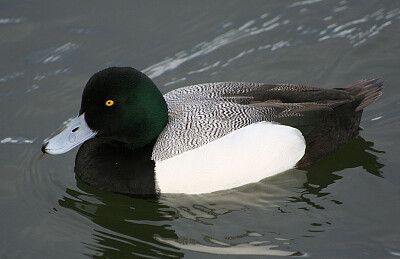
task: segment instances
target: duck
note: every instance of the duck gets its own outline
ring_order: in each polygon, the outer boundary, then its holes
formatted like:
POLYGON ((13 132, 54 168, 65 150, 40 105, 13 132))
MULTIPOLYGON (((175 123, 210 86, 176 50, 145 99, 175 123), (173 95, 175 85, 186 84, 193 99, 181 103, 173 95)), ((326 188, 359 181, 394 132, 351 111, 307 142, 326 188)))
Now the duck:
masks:
POLYGON ((276 84, 237 82, 202 83, 175 89, 163 95, 152 80, 142 72, 130 67, 110 67, 94 74, 88 81, 83 91, 81 105, 78 116, 70 121, 59 134, 43 142, 42 153, 61 154, 81 145, 76 155, 74 170, 77 178, 90 186, 107 191, 137 196, 157 196, 166 193, 201 194, 227 190, 254 183, 294 168, 303 168, 324 158, 348 142, 358 134, 363 109, 376 100, 382 93, 383 83, 377 79, 359 80, 345 87, 329 89, 293 84, 276 84))

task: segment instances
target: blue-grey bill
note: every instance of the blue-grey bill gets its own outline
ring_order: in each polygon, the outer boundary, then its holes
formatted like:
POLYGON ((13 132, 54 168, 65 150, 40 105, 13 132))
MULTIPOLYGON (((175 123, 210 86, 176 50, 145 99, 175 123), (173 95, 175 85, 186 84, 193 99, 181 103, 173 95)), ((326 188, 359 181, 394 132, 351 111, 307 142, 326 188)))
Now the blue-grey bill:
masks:
POLYGON ((60 133, 53 137, 49 139, 44 141, 43 148, 42 147, 43 152, 50 154, 61 154, 66 152, 70 150, 89 139, 94 137, 98 133, 90 129, 86 122, 83 114, 70 121, 66 126, 60 133))

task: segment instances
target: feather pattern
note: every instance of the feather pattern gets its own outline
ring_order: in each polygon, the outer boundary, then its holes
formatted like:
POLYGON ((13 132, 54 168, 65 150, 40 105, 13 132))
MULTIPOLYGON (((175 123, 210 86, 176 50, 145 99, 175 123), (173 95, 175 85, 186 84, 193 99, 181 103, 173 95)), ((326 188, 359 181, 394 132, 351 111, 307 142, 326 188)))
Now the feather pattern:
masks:
POLYGON ((305 137, 308 144, 312 143, 320 136, 323 129, 327 127, 342 125, 342 128, 338 129, 335 136, 326 133, 322 144, 330 139, 334 144, 324 152, 316 153, 313 159, 307 158, 311 155, 309 151, 303 160, 310 160, 307 163, 303 161, 298 165, 305 165, 317 160, 330 153, 349 140, 356 134, 362 110, 382 94, 383 83, 375 79, 359 80, 344 88, 326 89, 293 84, 279 84, 275 85, 262 83, 224 82, 193 85, 174 90, 164 95, 168 107, 169 117, 169 122, 157 139, 152 155, 153 161, 161 161, 202 146, 234 131, 257 122, 265 121, 274 122, 298 128, 305 137), (340 139, 336 135, 342 135, 340 139))
MULTIPOLYGON (((194 85, 174 90, 164 95, 164 97, 168 105, 169 118, 169 122, 166 127, 157 139, 152 156, 152 160, 159 161, 170 158, 177 155, 204 145, 212 141, 220 138, 235 130, 257 122, 266 121, 272 121, 277 118, 291 116, 301 116, 301 114, 290 112, 293 108, 298 108, 302 105, 296 104, 292 104, 264 106, 248 105, 255 98, 251 97, 243 97, 239 95, 243 95, 267 85, 260 83, 223 82, 219 83, 214 83, 194 85)), ((269 85, 272 91, 278 91, 285 89, 298 90, 297 85, 289 85, 269 85)))

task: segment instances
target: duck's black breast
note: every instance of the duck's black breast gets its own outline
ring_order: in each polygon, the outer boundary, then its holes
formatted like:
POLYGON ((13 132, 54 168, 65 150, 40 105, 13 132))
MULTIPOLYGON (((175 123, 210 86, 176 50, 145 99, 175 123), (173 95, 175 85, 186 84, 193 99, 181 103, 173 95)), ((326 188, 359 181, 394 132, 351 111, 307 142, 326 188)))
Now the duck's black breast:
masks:
POLYGON ((154 174, 155 163, 150 159, 154 144, 153 142, 143 147, 133 150, 117 143, 100 138, 94 138, 84 143, 80 148, 76 156, 75 163, 75 169, 76 176, 86 183, 96 188, 114 192, 140 196, 157 196, 155 181, 155 172, 154 174))

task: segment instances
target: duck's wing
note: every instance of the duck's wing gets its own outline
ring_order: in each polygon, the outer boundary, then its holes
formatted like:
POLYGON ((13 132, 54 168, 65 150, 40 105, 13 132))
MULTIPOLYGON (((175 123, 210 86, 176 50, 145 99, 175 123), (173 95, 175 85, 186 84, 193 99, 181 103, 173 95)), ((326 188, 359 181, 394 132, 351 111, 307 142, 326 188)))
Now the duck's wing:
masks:
POLYGON ((333 113, 337 107, 350 104, 355 101, 351 94, 347 91, 343 89, 325 89, 308 86, 289 84, 281 84, 277 85, 263 85, 254 90, 241 94, 224 94, 223 96, 234 102, 253 107, 262 108, 271 108, 277 113, 273 121, 300 129, 303 134, 308 134, 315 126, 321 122, 323 118, 333 113))
MULTIPOLYGON (((235 130, 260 121, 270 121, 298 128, 303 134, 308 145, 317 145, 315 149, 323 154, 327 154, 349 140, 357 131, 362 109, 379 96, 382 84, 377 81, 360 80, 346 88, 324 89, 314 87, 290 84, 280 84, 276 85, 257 83, 227 82, 195 85, 174 90, 164 95, 169 111, 169 122, 157 140, 152 156, 153 160, 163 160, 196 148, 222 137, 235 130), (326 141, 338 142, 331 148, 325 149, 326 141)), ((319 154, 309 156, 306 151, 306 158, 300 165, 300 167, 319 159, 319 154)))
POLYGON ((306 152, 302 159, 297 163, 297 167, 303 167, 323 158, 333 152, 356 136, 359 129, 359 125, 363 109, 377 99, 382 93, 383 83, 376 79, 370 79, 366 80, 360 80, 353 83, 344 88, 324 89, 306 86, 288 84, 271 86, 271 85, 262 86, 255 90, 241 95, 230 95, 232 99, 239 98, 249 98, 247 105, 261 107, 279 107, 281 112, 273 119, 278 123, 297 128, 302 132, 307 144, 306 152))
POLYGON ((222 137, 235 130, 259 121, 272 121, 274 112, 274 108, 265 107, 261 108, 241 104, 237 99, 244 99, 240 97, 236 98, 226 97, 223 95, 242 94, 258 89, 262 84, 253 83, 224 82, 188 86, 174 90, 164 95, 164 97, 168 105, 169 117, 169 121, 163 131, 159 136, 153 149, 152 159, 156 161, 163 160, 204 145, 212 141, 222 137))

